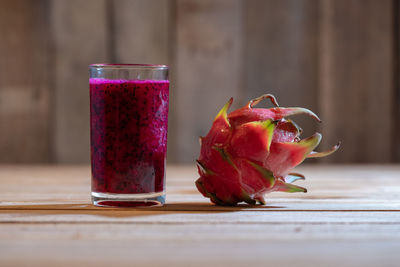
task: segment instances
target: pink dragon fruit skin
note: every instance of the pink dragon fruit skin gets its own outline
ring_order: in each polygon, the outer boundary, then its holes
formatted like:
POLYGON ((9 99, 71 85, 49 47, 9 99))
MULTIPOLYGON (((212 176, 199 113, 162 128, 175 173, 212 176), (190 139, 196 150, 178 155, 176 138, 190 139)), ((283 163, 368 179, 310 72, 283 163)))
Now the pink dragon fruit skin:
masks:
POLYGON ((228 110, 233 102, 232 97, 217 115, 209 132, 206 137, 200 137, 201 148, 199 158, 197 162, 200 177, 195 183, 200 192, 214 203, 220 205, 234 205, 243 201, 249 204, 265 204, 264 195, 273 191, 296 192, 307 192, 305 188, 292 184, 295 180, 304 179, 303 175, 296 173, 291 173, 292 169, 308 158, 326 156, 336 151, 340 144, 336 145, 326 152, 314 152, 313 149, 318 145, 322 137, 318 132, 306 139, 300 140, 301 129, 292 121, 284 118, 293 115, 306 114, 320 121, 316 114, 305 108, 280 108, 274 96, 267 94, 250 101, 247 105, 228 114, 228 110), (267 109, 253 107, 264 99, 270 99, 275 107, 267 109))

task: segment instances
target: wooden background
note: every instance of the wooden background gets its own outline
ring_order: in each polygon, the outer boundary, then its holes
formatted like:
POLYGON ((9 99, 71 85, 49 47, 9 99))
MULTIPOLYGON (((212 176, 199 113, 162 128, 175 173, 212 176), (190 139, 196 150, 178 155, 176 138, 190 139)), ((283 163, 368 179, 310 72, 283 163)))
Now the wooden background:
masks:
POLYGON ((169 162, 193 162, 199 150, 198 136, 206 134, 216 113, 231 95, 235 98, 234 108, 244 104, 247 99, 266 93, 274 93, 282 106, 304 106, 317 112, 324 122, 320 126, 308 118, 295 118, 309 135, 316 129, 323 133, 322 150, 342 140, 342 150, 325 160, 331 162, 400 162, 399 55, 399 2, 394 0, 279 0, 173 0, 53 0, 0 0, 0 162, 15 163, 89 163, 89 131, 88 64, 101 62, 170 64, 171 74, 171 91, 169 145, 169 162))

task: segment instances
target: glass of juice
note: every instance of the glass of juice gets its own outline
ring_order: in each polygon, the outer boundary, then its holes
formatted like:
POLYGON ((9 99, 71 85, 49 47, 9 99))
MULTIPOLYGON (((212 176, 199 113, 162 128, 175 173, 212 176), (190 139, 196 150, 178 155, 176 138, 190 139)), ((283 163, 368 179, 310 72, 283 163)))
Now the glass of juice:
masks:
POLYGON ((94 205, 110 207, 125 207, 163 205, 165 201, 165 172, 167 141, 169 93, 168 66, 164 65, 113 64, 93 64, 89 66, 90 72, 90 117, 91 139, 92 199, 94 205))

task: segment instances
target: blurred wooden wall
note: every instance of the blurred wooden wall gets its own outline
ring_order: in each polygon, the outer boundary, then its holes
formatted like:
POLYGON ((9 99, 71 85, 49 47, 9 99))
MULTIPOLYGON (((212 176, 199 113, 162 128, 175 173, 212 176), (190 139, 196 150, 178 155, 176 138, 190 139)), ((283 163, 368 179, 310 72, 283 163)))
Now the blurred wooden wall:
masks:
POLYGON ((306 136, 316 130, 323 132, 323 140, 320 149, 326 149, 341 139, 343 148, 325 161, 334 162, 400 162, 400 155, 399 30, 399 5, 397 0, 282 0, 173 0, 52 0, 0 0, 0 162, 43 163, 89 163, 89 131, 88 64, 101 62, 170 64, 171 73, 171 100, 170 107, 169 160, 173 162, 193 162, 199 150, 198 136, 206 134, 216 113, 232 95, 235 99, 234 108, 242 105, 249 99, 265 93, 274 93, 282 106, 304 106, 317 112, 324 122, 319 126, 309 118, 300 117, 295 120, 304 128, 306 136))

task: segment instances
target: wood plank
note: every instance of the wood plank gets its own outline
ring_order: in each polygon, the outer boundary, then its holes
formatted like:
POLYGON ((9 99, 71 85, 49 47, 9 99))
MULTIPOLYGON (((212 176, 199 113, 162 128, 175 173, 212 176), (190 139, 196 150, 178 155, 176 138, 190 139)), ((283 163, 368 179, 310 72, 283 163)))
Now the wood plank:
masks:
POLYGON ((399 76, 400 70, 400 1, 393 1, 394 23, 394 57, 395 55, 394 63, 395 61, 394 68, 394 72, 395 82, 394 104, 395 110, 395 120, 394 131, 393 136, 395 137, 396 147, 394 152, 395 154, 395 158, 396 162, 400 162, 400 139, 396 137, 400 130, 400 104, 399 106, 400 100, 400 74, 399 76))
POLYGON ((278 211, 259 210, 255 209, 246 211, 241 211, 240 209, 219 211, 213 211, 211 207, 208 211, 174 211, 144 210, 138 209, 106 211, 105 209, 99 210, 10 210, 0 209, 0 223, 29 224, 41 224, 45 223, 58 224, 102 224, 106 223, 121 224, 172 224, 176 225, 197 224, 207 224, 211 225, 220 224, 226 225, 237 224, 249 225, 280 224, 332 224, 345 225, 349 224, 390 225, 400 225, 400 210, 386 211, 361 211, 355 212, 315 211, 311 212, 291 210, 290 212, 278 211))
POLYGON ((301 225, 282 226, 278 225, 260 225, 253 227, 238 225, 234 226, 216 225, 183 225, 178 233, 175 226, 167 225, 137 225, 133 227, 126 225, 78 225, 73 228, 69 225, 2 225, 0 232, 0 255, 4 266, 25 265, 28 261, 30 266, 65 266, 69 265, 102 266, 116 265, 121 266, 152 266, 156 265, 173 266, 203 266, 212 263, 219 266, 243 266, 244 263, 258 265, 267 263, 282 266, 395 266, 399 258, 399 231, 393 226, 369 226, 349 225, 345 227, 332 225, 311 225, 307 226, 301 225))
POLYGON ((351 224, 346 226, 331 224, 298 225, 294 224, 266 224, 255 227, 240 224, 222 225, 214 225, 210 228, 207 224, 185 225, 179 225, 182 234, 177 235, 176 230, 176 226, 171 224, 137 224, 133 229, 131 225, 121 224, 77 224, 72 227, 68 224, 2 224, 0 230, 0 240, 3 240, 2 246, 11 239, 20 240, 19 242, 41 240, 49 242, 55 242, 58 240, 62 242, 67 242, 74 239, 92 241, 104 240, 111 241, 131 241, 136 240, 142 242, 152 243, 157 241, 166 242, 185 242, 189 240, 195 240, 201 242, 237 242, 249 240, 274 242, 279 241, 297 241, 307 239, 311 241, 336 241, 340 240, 367 241, 375 239, 384 239, 390 241, 399 241, 400 233, 398 230, 398 225, 385 225, 351 224))
POLYGON ((211 205, 194 188, 193 183, 197 176, 194 166, 181 167, 169 165, 167 169, 167 206, 155 208, 119 209, 96 208, 89 204, 89 182, 90 174, 88 166, 23 166, 1 165, 0 170, 0 190, 2 197, 0 204, 0 265, 61 266, 73 265, 100 266, 118 265, 153 266, 162 264, 166 266, 203 266, 210 263, 220 266, 242 266, 246 264, 263 264, 307 266, 396 266, 400 257, 398 253, 400 246, 400 201, 398 197, 400 192, 400 165, 381 165, 303 166, 297 170, 307 176, 306 182, 310 193, 304 194, 268 194, 269 205, 253 207, 241 205, 237 207, 218 207, 211 205))
POLYGON ((134 242, 111 242, 107 244, 92 244, 92 242, 73 241, 70 245, 42 243, 33 248, 31 244, 23 245, 13 242, 5 248, 3 260, 6 266, 18 266, 22 265, 37 266, 70 266, 75 264, 89 266, 108 266, 116 264, 120 266, 132 266, 132 262, 137 266, 152 266, 156 265, 173 266, 203 266, 212 263, 219 266, 242 266, 246 264, 256 265, 267 264, 283 266, 389 266, 394 266, 399 259, 397 251, 399 247, 397 242, 389 242, 377 241, 372 243, 338 241, 328 243, 323 241, 317 242, 277 242, 273 243, 259 242, 250 243, 246 241, 239 246, 235 243, 198 244, 197 242, 189 242, 182 244, 169 244, 158 242, 151 246, 134 242), (198 256, 205 252, 207 256, 198 256), (39 253, 46 250, 46 254, 39 253))
POLYGON ((54 127, 53 131, 54 139, 53 149, 54 161, 58 163, 76 163, 89 162, 89 112, 88 65, 94 63, 100 63, 108 61, 108 53, 107 16, 105 0, 90 0, 86 1, 68 0, 51 1, 51 22, 55 53, 54 72, 54 102, 53 109, 54 115, 53 119, 54 127))
POLYGON ((394 80, 393 76, 394 56, 393 1, 353 0, 327 0, 321 2, 320 8, 321 16, 321 36, 320 49, 321 79, 320 87, 321 91, 319 100, 321 104, 322 117, 324 121, 322 130, 325 140, 326 148, 339 140, 343 140, 343 146, 341 150, 326 159, 326 161, 345 162, 389 162, 393 160, 394 139, 392 135, 394 119, 393 114, 394 80))
POLYGON ((50 112, 50 67, 49 63, 50 59, 48 52, 50 48, 49 31, 47 16, 47 1, 42 0, 38 1, 18 0, 16 1, 0 1, 0 34, 1 38, 0 47, 0 143, 0 162, 27 163, 48 162, 50 158, 50 131, 51 127, 50 112))
POLYGON ((170 2, 161 0, 112 0, 112 15, 110 19, 114 20, 111 33, 114 51, 110 51, 110 54, 115 52, 115 58, 111 59, 116 63, 153 64, 168 64, 169 60, 169 8, 170 2))
POLYGON ((241 59, 242 43, 242 2, 238 0, 220 0, 216 1, 206 0, 197 0, 193 1, 183 0, 177 0, 175 6, 175 20, 174 24, 176 28, 173 54, 174 90, 171 96, 171 106, 172 124, 179 130, 175 133, 171 132, 173 139, 171 139, 170 148, 175 150, 175 157, 170 160, 181 162, 194 162, 199 150, 198 137, 206 135, 214 118, 218 112, 231 96, 238 99, 240 89, 242 81, 242 63, 241 59))
MULTIPOLYGON (((318 1, 312 0, 299 1, 293 0, 276 1, 272 0, 259 0, 255 1, 245 1, 246 20, 245 25, 245 70, 246 74, 244 100, 254 98, 266 93, 271 93, 275 95, 282 106, 299 106, 308 108, 318 113, 317 97, 318 93, 317 82, 318 76, 318 37, 318 1)), ((308 136, 314 133, 318 125, 311 119, 306 116, 293 118, 304 130, 303 136, 308 136)), ((259 105, 266 107, 265 103, 259 105)))
MULTIPOLYGON (((387 199, 371 200, 360 199, 350 200, 342 200, 338 197, 329 199, 330 198, 319 197, 314 195, 306 198, 287 198, 271 195, 266 206, 248 206, 242 203, 234 207, 216 206, 210 203, 204 198, 199 195, 188 196, 180 198, 176 196, 169 194, 168 203, 162 207, 140 208, 131 208, 127 209, 117 208, 109 208, 105 209, 93 206, 88 198, 82 201, 67 199, 63 201, 50 199, 37 199, 33 202, 23 201, 5 201, 1 202, 0 211, 4 214, 15 214, 17 213, 34 214, 38 211, 42 214, 47 211, 50 214, 62 214, 67 211, 76 212, 79 214, 97 214, 96 212, 105 212, 99 214, 107 214, 107 212, 120 211, 128 215, 135 212, 150 211, 154 214, 163 214, 173 212, 194 212, 198 213, 227 212, 271 212, 275 211, 290 212, 308 212, 311 214, 315 212, 400 212, 400 202, 395 200, 389 203, 387 199)), ((194 195, 199 193, 193 191, 194 195)))
MULTIPOLYGON (((300 184, 308 188, 308 194, 300 194, 274 193, 267 195, 268 205, 264 207, 244 208, 247 206, 231 207, 219 207, 211 205, 208 200, 200 195, 194 185, 197 174, 194 166, 180 167, 169 165, 167 169, 167 206, 160 208, 152 208, 148 211, 156 211, 160 214, 167 212, 219 212, 223 211, 232 212, 282 211, 286 212, 293 211, 309 212, 354 211, 400 211, 400 201, 398 197, 400 190, 400 167, 395 165, 372 166, 303 166, 296 171, 306 174, 307 180, 300 184)), ((1 166, 0 171, 0 190, 2 197, 0 204, 0 210, 20 210, 23 214, 27 210, 51 210, 58 214, 70 210, 82 213, 89 210, 98 211, 103 209, 94 207, 90 204, 90 171, 88 166, 75 167, 45 166, 28 167, 14 166, 1 166), (60 188, 60 182, 64 185, 60 188)))

